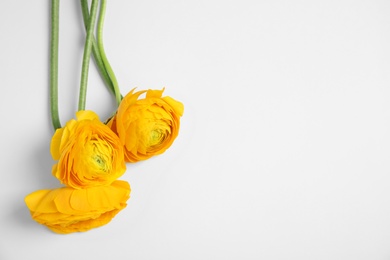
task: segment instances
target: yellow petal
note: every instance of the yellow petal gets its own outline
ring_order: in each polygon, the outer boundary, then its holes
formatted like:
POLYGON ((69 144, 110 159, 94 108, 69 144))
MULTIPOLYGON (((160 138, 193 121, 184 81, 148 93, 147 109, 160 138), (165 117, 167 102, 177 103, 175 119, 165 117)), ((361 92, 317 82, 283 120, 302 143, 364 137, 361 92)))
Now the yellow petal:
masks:
POLYGON ((64 128, 58 130, 53 137, 51 146, 52 148, 53 158, 57 159, 58 161, 52 172, 54 176, 60 180, 65 185, 78 189, 106 185, 110 184, 124 173, 126 169, 126 165, 124 159, 124 150, 120 139, 108 126, 99 121, 97 115, 91 111, 79 111, 77 114, 78 121, 74 120, 70 120, 64 128))
POLYGON ((155 90, 149 89, 146 94, 146 98, 160 98, 162 95, 165 89, 164 87, 162 90, 155 90))
POLYGON ((145 91, 134 92, 134 89, 124 97, 118 109, 114 119, 110 120, 109 126, 119 137, 120 141, 125 148, 125 160, 128 162, 135 162, 147 159, 155 155, 163 153, 173 142, 177 136, 180 125, 180 118, 184 111, 184 107, 182 103, 170 97, 162 97, 164 89, 160 90, 152 90, 150 89, 146 91, 146 97, 142 99, 138 99, 141 94, 145 93, 145 91))
POLYGON ((84 231, 107 224, 119 211, 126 207, 126 202, 130 196, 130 185, 124 181, 114 181, 112 185, 85 189, 75 189, 67 187, 51 190, 40 190, 32 193, 25 198, 26 204, 30 210, 32 218, 39 223, 45 225, 56 233, 66 234, 67 233, 84 231))
POLYGON ((85 120, 93 120, 95 119, 99 120, 99 119, 98 115, 94 112, 89 110, 84 110, 76 112, 76 117, 78 121, 85 120))
POLYGON ((182 116, 184 112, 184 107, 183 103, 180 102, 168 96, 166 96, 162 99, 166 102, 173 108, 174 112, 178 114, 180 116, 182 116))
POLYGON ((33 212, 37 211, 50 213, 51 212, 57 212, 57 210, 53 201, 55 194, 53 194, 51 190, 39 190, 30 194, 25 197, 25 202, 28 208, 33 212))
POLYGON ((60 156, 60 146, 63 133, 63 128, 60 128, 56 130, 51 140, 50 148, 50 152, 54 160, 59 160, 60 156))

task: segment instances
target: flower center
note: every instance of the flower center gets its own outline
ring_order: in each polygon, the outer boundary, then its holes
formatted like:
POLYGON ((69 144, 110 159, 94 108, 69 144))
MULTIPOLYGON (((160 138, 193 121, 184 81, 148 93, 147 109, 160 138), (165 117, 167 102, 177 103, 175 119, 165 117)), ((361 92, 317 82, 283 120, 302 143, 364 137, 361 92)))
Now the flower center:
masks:
POLYGON ((101 174, 105 175, 110 173, 112 169, 112 151, 109 146, 105 141, 101 140, 91 140, 85 147, 86 151, 86 155, 89 159, 85 162, 87 167, 92 175, 97 175, 101 174))
POLYGON ((104 158, 101 158, 103 157, 97 154, 93 156, 93 160, 96 164, 99 169, 100 170, 104 172, 107 172, 108 170, 107 164, 104 158))
POLYGON ((161 144, 164 141, 165 137, 164 131, 161 129, 155 129, 150 132, 150 146, 153 146, 161 144))

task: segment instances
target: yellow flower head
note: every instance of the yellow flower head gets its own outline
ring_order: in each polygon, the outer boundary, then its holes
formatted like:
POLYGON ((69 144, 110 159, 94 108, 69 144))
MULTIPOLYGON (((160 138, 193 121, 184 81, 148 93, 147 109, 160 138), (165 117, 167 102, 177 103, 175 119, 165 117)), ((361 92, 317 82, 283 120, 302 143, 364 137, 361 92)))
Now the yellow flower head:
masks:
POLYGON ((116 114, 107 124, 119 137, 125 149, 125 160, 128 162, 135 162, 147 159, 151 157, 162 153, 171 146, 178 134, 180 123, 180 117, 182 116, 184 108, 183 104, 168 96, 162 97, 164 90, 153 90, 134 92, 134 88, 131 92, 126 95, 119 106, 116 114), (146 97, 139 100, 139 95, 146 93, 146 97))
POLYGON ((127 206, 126 202, 130 196, 130 187, 128 183, 124 181, 116 181, 108 186, 87 188, 85 189, 75 189, 67 187, 51 190, 39 190, 30 194, 25 197, 25 202, 31 213, 32 218, 39 223, 44 225, 56 233, 65 234, 69 233, 86 231, 94 228, 102 226, 110 222, 113 217, 121 210, 127 206))
POLYGON ((108 185, 121 176, 126 170, 123 147, 117 135, 106 125, 102 123, 94 112, 90 111, 80 111, 76 113, 77 120, 71 119, 64 128, 57 129, 52 139, 50 148, 53 159, 59 162, 53 166, 52 171, 53 175, 66 185, 77 189, 97 186, 108 185))

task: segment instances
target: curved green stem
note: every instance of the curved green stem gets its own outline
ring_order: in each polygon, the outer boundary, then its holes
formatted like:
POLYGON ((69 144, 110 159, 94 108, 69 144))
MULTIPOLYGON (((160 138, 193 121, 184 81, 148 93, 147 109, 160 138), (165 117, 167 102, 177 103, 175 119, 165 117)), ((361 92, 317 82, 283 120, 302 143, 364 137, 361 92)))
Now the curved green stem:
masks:
POLYGON ((104 49, 103 40, 103 29, 104 19, 106 7, 106 0, 101 0, 99 19, 97 27, 97 43, 104 65, 113 85, 116 100, 118 105, 119 105, 122 99, 122 97, 119 89, 117 80, 112 68, 108 60, 104 49))
POLYGON ((84 49, 81 78, 80 86, 79 103, 78 110, 85 110, 86 96, 88 76, 89 66, 92 49, 92 45, 93 31, 95 26, 95 22, 97 14, 98 2, 97 0, 92 0, 91 9, 91 13, 87 29, 87 34, 84 49))
MULTIPOLYGON (((93 55, 95 59, 96 64, 102 77, 110 91, 115 95, 115 91, 113 85, 113 84, 104 66, 104 64, 97 45, 96 39, 93 36, 92 43, 92 49, 93 55)), ((89 17, 88 2, 87 0, 82 0, 80 1, 85 28, 87 31, 89 21, 89 17)))
POLYGON ((61 127, 59 116, 58 107, 58 56, 59 34, 59 0, 52 0, 51 19, 51 31, 50 54, 50 102, 52 123, 55 130, 61 127))

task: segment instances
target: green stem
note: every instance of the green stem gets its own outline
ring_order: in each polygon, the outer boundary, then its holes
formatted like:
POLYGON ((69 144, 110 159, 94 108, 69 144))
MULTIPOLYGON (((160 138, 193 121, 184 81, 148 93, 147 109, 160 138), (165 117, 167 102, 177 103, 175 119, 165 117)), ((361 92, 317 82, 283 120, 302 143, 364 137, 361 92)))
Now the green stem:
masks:
POLYGON ((58 56, 59 34, 59 0, 52 0, 51 21, 51 31, 50 54, 50 102, 52 123, 55 130, 61 127, 59 116, 58 107, 58 56))
POLYGON ((92 51, 92 45, 93 31, 95 26, 95 22, 97 14, 98 2, 97 0, 92 0, 91 9, 91 13, 87 29, 87 34, 84 49, 81 78, 80 86, 79 103, 78 110, 85 110, 86 96, 88 76, 89 66, 91 53, 92 51))
MULTIPOLYGON (((98 68, 101 74, 105 80, 108 87, 113 94, 116 100, 118 105, 121 101, 123 97, 120 93, 116 77, 109 62, 107 58, 104 50, 102 33, 103 31, 104 18, 106 6, 106 1, 102 0, 100 12, 99 16, 99 20, 97 28, 98 32, 98 43, 93 42, 93 52, 95 59, 97 62, 98 68)), ((88 8, 88 0, 81 0, 81 3, 83 14, 84 23, 87 23, 89 21, 88 8)))
MULTIPOLYGON (((110 91, 115 95, 115 91, 113 85, 113 84, 104 66, 104 64, 97 45, 96 39, 93 36, 92 43, 92 49, 93 55, 95 59, 96 64, 102 77, 110 91)), ((89 19, 88 1, 86 0, 81 0, 81 6, 84 24, 85 25, 85 29, 87 30, 89 19)))
POLYGON ((112 81, 116 100, 118 105, 119 105, 122 99, 122 97, 119 89, 117 80, 112 68, 108 60, 104 49, 103 40, 103 29, 104 19, 106 7, 106 0, 101 0, 99 19, 97 27, 97 42, 103 62, 107 72, 110 77, 111 81, 112 81))

